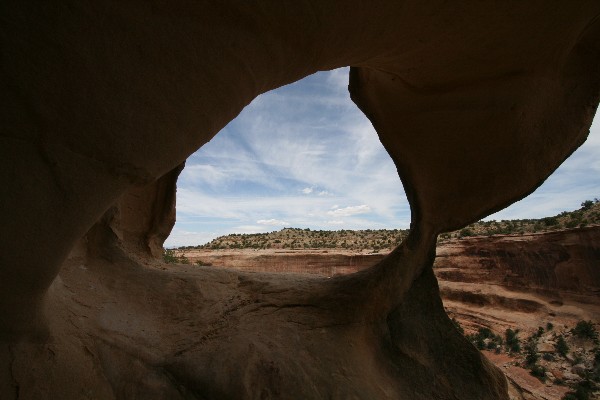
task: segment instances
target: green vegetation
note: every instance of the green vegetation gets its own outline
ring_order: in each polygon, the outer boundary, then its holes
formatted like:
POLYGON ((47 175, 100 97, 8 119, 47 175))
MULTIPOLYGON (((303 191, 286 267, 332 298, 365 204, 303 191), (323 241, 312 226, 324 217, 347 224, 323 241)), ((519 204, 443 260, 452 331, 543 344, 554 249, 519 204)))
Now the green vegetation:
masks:
POLYGON ((477 334, 466 335, 466 338, 470 341, 480 350, 486 349, 490 350, 494 350, 500 352, 503 342, 502 338, 498 335, 495 335, 488 327, 482 327, 484 328, 479 328, 477 334))
POLYGON ((231 234, 217 238, 204 245, 198 246, 188 246, 179 248, 180 250, 199 249, 210 249, 214 250, 229 249, 252 249, 256 250, 273 249, 287 249, 291 250, 306 249, 343 249, 357 251, 369 251, 374 254, 383 251, 390 251, 403 241, 408 234, 408 230, 393 229, 373 230, 369 229, 353 231, 349 230, 328 231, 292 228, 285 228, 281 230, 268 233, 246 234, 231 234))
POLYGON ((492 220, 488 221, 480 221, 470 225, 458 231, 442 234, 439 239, 441 242, 452 239, 459 238, 457 239, 473 236, 491 236, 501 234, 525 234, 583 227, 593 224, 600 224, 600 200, 596 198, 593 200, 587 200, 581 203, 581 209, 568 212, 566 211, 556 215, 538 219, 503 220, 499 221, 492 220))
MULTIPOLYGON (((593 393, 600 389, 600 345, 596 345, 593 349, 584 350, 580 348, 571 355, 573 359, 569 358, 571 365, 579 365, 580 370, 574 375, 565 379, 561 377, 555 377, 547 371, 554 372, 563 361, 557 358, 557 354, 566 357, 569 351, 567 340, 571 340, 571 345, 576 345, 580 339, 591 340, 597 343, 597 332, 594 324, 590 321, 579 321, 572 329, 558 328, 558 332, 554 331, 554 326, 550 323, 546 323, 546 329, 539 327, 524 342, 522 353, 519 337, 519 329, 506 329, 504 336, 505 340, 503 345, 502 338, 487 327, 481 327, 474 333, 465 335, 479 350, 493 350, 499 354, 503 349, 515 359, 513 363, 529 370, 530 374, 543 382, 547 381, 549 377, 553 379, 552 383, 558 385, 568 385, 571 390, 562 398, 573 400, 590 399, 593 393), (555 353, 545 351, 542 355, 537 348, 540 341, 547 343, 555 341, 555 353)), ((452 322, 461 329, 460 324, 453 317, 452 322)))
POLYGON ((538 343, 536 338, 532 338, 526 343, 525 348, 526 355, 525 360, 525 366, 528 367, 534 367, 537 362, 540 358, 537 352, 537 345, 538 343))
POLYGON ((185 257, 185 253, 178 256, 176 255, 174 250, 172 249, 165 249, 163 253, 163 261, 168 264, 173 264, 177 263, 182 264, 189 264, 189 260, 185 257))
POLYGON ((163 256, 163 261, 168 264, 170 264, 177 263, 178 259, 179 258, 175 256, 174 250, 173 250, 168 249, 164 251, 163 256))
POLYGON ((597 389, 597 385, 593 382, 587 379, 580 381, 575 387, 575 390, 566 394, 561 400, 589 400, 591 395, 593 391, 597 389))
POLYGON ((518 336, 519 331, 518 329, 514 331, 510 328, 505 331, 506 346, 507 350, 511 353, 518 353, 521 351, 520 342, 518 336))
POLYGON ((569 347, 566 342, 563 335, 558 335, 557 340, 555 347, 556 352, 563 357, 566 357, 568 353, 569 349, 569 347))
POLYGON ((591 321, 584 321, 582 320, 578 322, 573 330, 573 334, 581 338, 593 339, 597 339, 598 334, 591 321))
POLYGON ((459 236, 460 238, 474 236, 475 234, 473 230, 471 228, 467 227, 459 231, 459 236))
POLYGON ((581 206, 583 210, 587 210, 591 208, 596 202, 597 204, 599 200, 597 199, 593 200, 595 201, 589 200, 587 200, 581 203, 581 206))
POLYGON ((542 366, 535 364, 530 366, 530 373, 531 375, 536 377, 543 382, 545 382, 546 378, 546 368, 542 366))
MULTIPOLYGON (((534 333, 528 340, 525 346, 525 354, 524 367, 529 369, 531 375, 536 377, 543 382, 547 379, 546 374, 546 368, 543 366, 538 364, 540 357, 537 346, 540 338, 544 332, 544 328, 539 327, 537 332, 534 333)), ((543 358, 547 361, 549 359, 543 358)))
MULTIPOLYGON (((375 230, 346 230, 330 231, 293 228, 284 229, 267 233, 245 234, 232 234, 219 237, 203 245, 181 247, 177 250, 206 249, 218 250, 225 249, 251 249, 255 250, 274 249, 287 249, 291 250, 308 249, 341 249, 353 251, 367 251, 373 253, 390 251, 403 241, 408 235, 408 230, 389 229, 375 230)), ((470 225, 458 231, 444 233, 439 236, 438 241, 443 242, 448 240, 466 238, 473 236, 491 236, 499 234, 524 234, 582 227, 592 224, 600 224, 600 199, 583 201, 580 209, 540 219, 529 219, 492 221, 480 221, 470 225)))

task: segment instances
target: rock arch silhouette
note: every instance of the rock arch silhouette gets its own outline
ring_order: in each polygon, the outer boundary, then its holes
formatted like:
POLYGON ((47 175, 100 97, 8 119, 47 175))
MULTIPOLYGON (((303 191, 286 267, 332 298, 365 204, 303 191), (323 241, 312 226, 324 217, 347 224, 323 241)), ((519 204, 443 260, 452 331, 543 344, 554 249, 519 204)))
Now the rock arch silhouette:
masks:
POLYGON ((476 2, 458 6, 442 2, 328 1, 180 2, 172 3, 80 3, 43 4, 4 2, 0 7, 2 134, 0 177, 6 189, 0 197, 5 217, 0 227, 0 262, 1 390, 6 397, 115 398, 440 398, 507 399, 505 378, 456 333, 445 315, 431 269, 437 233, 467 224, 529 194, 584 141, 598 103, 600 72, 600 6, 596 0, 570 4, 476 2), (174 184, 184 159, 205 143, 257 95, 315 72, 350 65, 350 96, 370 120, 397 167, 413 212, 410 238, 377 266, 358 274, 329 281, 182 268, 165 271, 148 257, 160 246, 172 223, 174 184))

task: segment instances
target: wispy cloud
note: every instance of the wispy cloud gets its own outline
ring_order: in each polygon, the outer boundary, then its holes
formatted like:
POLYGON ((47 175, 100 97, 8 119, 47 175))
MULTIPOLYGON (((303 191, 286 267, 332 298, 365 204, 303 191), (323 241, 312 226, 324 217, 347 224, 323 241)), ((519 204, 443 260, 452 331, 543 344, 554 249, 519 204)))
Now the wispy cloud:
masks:
POLYGON ((372 209, 367 205, 362 205, 354 206, 350 206, 343 208, 338 208, 333 210, 327 211, 328 215, 340 217, 346 217, 359 214, 369 213, 372 209))
MULTIPOLYGON (((410 212, 403 189, 393 162, 381 144, 372 125, 351 101, 347 90, 348 68, 315 74, 296 83, 259 96, 249 105, 212 140, 189 158, 178 182, 177 224, 166 245, 199 244, 219 235, 235 232, 248 233, 265 231, 272 227, 289 226, 316 229, 408 228, 410 221, 410 212)), ((600 197, 600 131, 595 126, 586 144, 579 150, 531 196, 493 216, 497 219, 542 216, 577 207, 586 198, 600 197)))
POLYGON ((269 219, 267 220, 259 220, 258 219, 257 224, 263 225, 274 226, 286 226, 290 224, 288 222, 276 219, 269 219))
POLYGON ((583 201, 600 197, 600 119, 596 118, 590 130, 589 139, 549 177, 539 188, 523 200, 517 202, 505 209, 490 216, 485 219, 512 219, 537 218, 555 215, 563 211, 576 209, 580 207, 583 201))

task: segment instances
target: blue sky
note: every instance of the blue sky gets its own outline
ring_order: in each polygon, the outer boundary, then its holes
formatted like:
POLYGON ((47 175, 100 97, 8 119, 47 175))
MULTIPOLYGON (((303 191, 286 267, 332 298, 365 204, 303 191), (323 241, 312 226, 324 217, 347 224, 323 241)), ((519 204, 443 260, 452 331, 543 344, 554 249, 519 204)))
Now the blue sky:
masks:
MULTIPOLYGON (((166 247, 202 244, 223 234, 267 232, 287 227, 336 230, 341 229, 356 229, 409 228, 410 210, 393 162, 380 143, 371 124, 352 102, 347 91, 349 69, 343 68, 309 76, 297 82, 259 96, 207 144, 189 158, 178 182, 177 203, 177 222, 170 236, 165 243, 166 247)), ((596 122, 592 127, 588 141, 579 149, 539 188, 525 199, 485 219, 534 218, 557 214, 562 211, 578 208, 583 200, 600 197, 600 123, 596 122)))

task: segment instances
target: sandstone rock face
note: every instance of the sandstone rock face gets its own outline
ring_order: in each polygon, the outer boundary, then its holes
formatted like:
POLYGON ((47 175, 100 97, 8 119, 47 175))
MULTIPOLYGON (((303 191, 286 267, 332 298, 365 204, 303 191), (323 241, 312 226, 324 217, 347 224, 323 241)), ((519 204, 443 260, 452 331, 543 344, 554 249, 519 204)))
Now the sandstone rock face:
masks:
POLYGON ((382 261, 387 254, 353 254, 352 252, 322 251, 317 250, 313 251, 250 251, 223 251, 201 250, 189 250, 176 253, 184 256, 192 263, 198 263, 223 268, 235 269, 240 271, 289 273, 302 274, 312 274, 327 277, 349 274, 369 268, 382 261))
POLYGON ((431 269, 437 233, 464 225, 522 197, 536 188, 585 138, 598 102, 600 75, 600 4, 593 0, 570 4, 477 2, 459 6, 435 1, 300 1, 212 2, 184 0, 172 3, 76 1, 43 3, 8 1, 0 3, 0 124, 0 180, 6 189, 0 196, 0 209, 5 217, 0 225, 0 390, 5 398, 439 398, 498 399, 507 397, 505 379, 453 330, 442 309, 431 269), (153 250, 164 237, 171 195, 154 182, 182 163, 189 155, 212 137, 257 95, 317 71, 351 65, 350 96, 369 117, 397 166, 412 208, 412 231, 408 239, 380 264, 359 274, 327 280, 178 269, 165 271, 161 265, 138 257, 153 250))
POLYGON ((92 227, 84 239, 87 251, 96 256, 104 254, 115 246, 124 248, 129 254, 149 258, 147 257, 161 258, 163 253, 163 244, 170 233, 175 223, 175 212, 176 180, 185 165, 182 164, 150 184, 142 186, 134 187, 122 195, 114 205, 107 210, 100 220, 92 227))
MULTIPOLYGON (((580 320, 600 320, 599 278, 598 264, 600 260, 600 227, 594 226, 570 230, 535 234, 464 238, 438 246, 434 270, 440 286, 446 309, 462 323, 465 328, 476 329, 481 326, 487 326, 498 332, 517 328, 532 332, 549 321, 556 326, 573 325, 580 320)), ((545 347, 540 344, 539 351, 555 351, 552 344, 545 347)))
POLYGON ((508 236, 465 238, 455 243, 442 246, 438 249, 435 265, 437 277, 443 281, 500 285, 510 290, 535 293, 552 298, 559 304, 564 297, 597 303, 597 297, 600 292, 600 270, 597 266, 600 259, 600 227, 589 227, 574 230, 518 236, 508 236))
MULTIPOLYGON (((434 270, 446 308, 465 326, 476 330, 482 326, 494 327, 498 333, 508 328, 534 330, 550 321, 557 326, 565 324, 571 326, 580 320, 600 320, 599 278, 600 246, 600 227, 593 226, 584 228, 535 234, 482 236, 451 240, 437 244, 434 270)), ((193 265, 198 261, 216 268, 227 268, 242 271, 312 274, 330 277, 340 274, 351 274, 371 267, 384 259, 387 254, 356 254, 342 250, 274 250, 184 250, 176 254, 186 256, 193 265)), ((538 344, 539 352, 555 352, 554 344, 538 344)))

